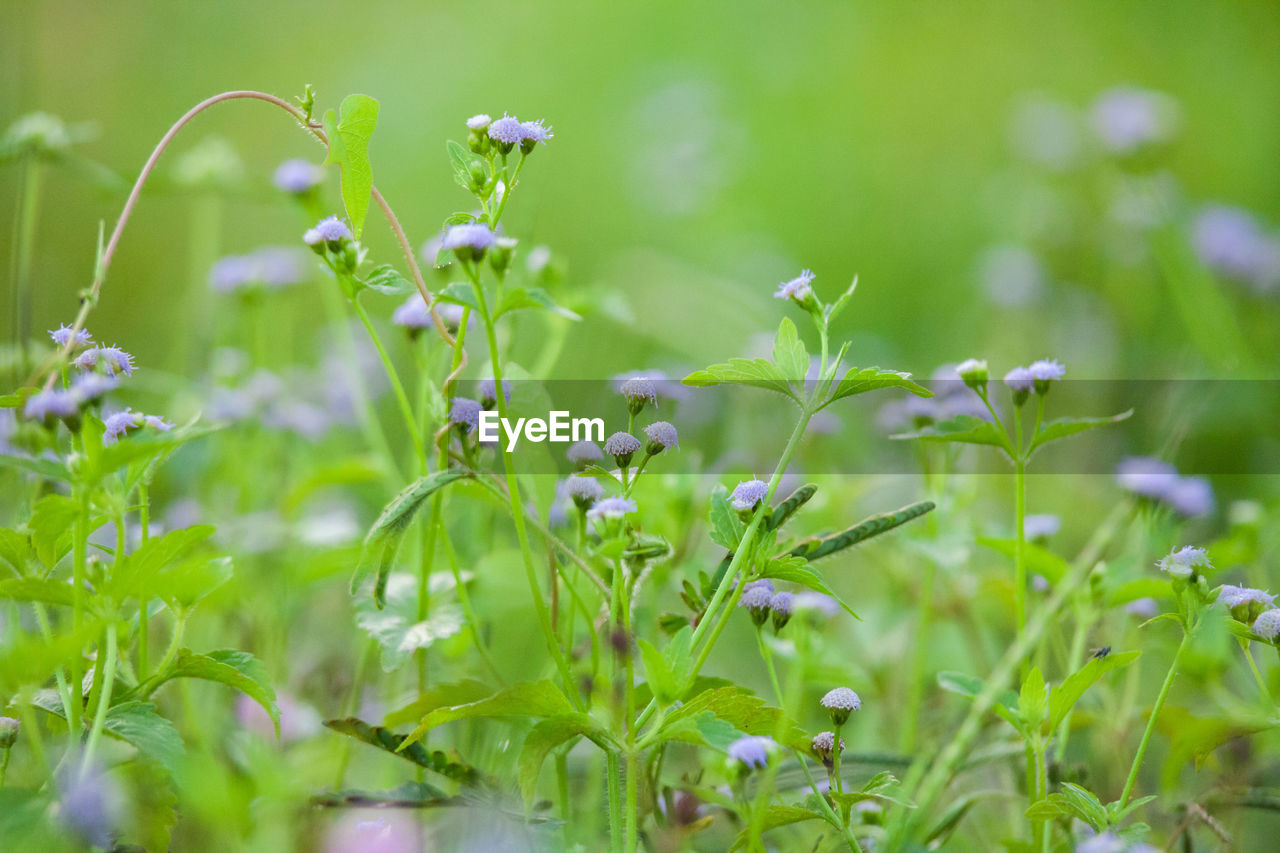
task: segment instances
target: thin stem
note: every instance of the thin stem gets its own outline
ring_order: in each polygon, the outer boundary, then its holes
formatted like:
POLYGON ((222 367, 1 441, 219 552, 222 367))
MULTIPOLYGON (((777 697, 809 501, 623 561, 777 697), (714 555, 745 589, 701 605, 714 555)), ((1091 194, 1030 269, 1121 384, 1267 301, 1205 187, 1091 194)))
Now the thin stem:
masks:
POLYGON ((611 749, 606 752, 606 766, 607 786, 609 802, 610 846, 611 853, 622 853, 623 847, 622 805, 619 781, 620 765, 617 751, 611 749))
MULTIPOLYGON (((81 486, 76 491, 78 510, 73 526, 73 636, 80 640, 84 621, 87 560, 86 550, 89 507, 87 494, 81 486)), ((68 719, 70 748, 77 747, 82 730, 81 716, 83 701, 83 690, 82 649, 78 646, 72 658, 69 683, 71 703, 68 719)))
MULTIPOLYGON (((144 592, 139 598, 138 653, 138 669, 137 676, 139 683, 146 679, 148 673, 149 657, 149 628, 148 599, 144 592)), ((139 507, 140 543, 144 546, 149 540, 149 492, 147 483, 143 481, 138 485, 139 507)))
MULTIPOLYGON (((1015 408, 1014 419, 1017 455, 1015 461, 1015 601, 1017 633, 1019 637, 1026 631, 1027 587, 1025 555, 1025 522, 1026 492, 1025 457, 1023 450, 1021 408, 1015 408)), ((1024 661, 1021 668, 1024 677, 1028 668, 1028 662, 1024 661)))
POLYGON ((426 454, 417 420, 397 371, 370 319, 356 296, 352 296, 349 301, 375 347, 394 392, 399 408, 414 447, 415 457, 419 471, 425 463, 426 454))
POLYGON ((102 690, 100 690, 95 715, 86 745, 80 772, 82 777, 88 772, 96 746, 101 735, 107 713, 111 705, 111 696, 115 678, 117 659, 117 630, 115 620, 110 618, 106 630, 106 658, 103 674, 102 690))
POLYGON ((1267 702, 1274 705, 1274 701, 1263 677, 1258 667, 1252 654, 1249 641, 1241 638, 1239 641, 1255 681, 1259 688, 1262 695, 1267 702))
POLYGON ((1158 717, 1174 681, 1182 656, 1189 644, 1193 630, 1188 630, 1183 636, 1149 716, 1148 722, 1140 742, 1119 800, 1119 808, 1123 809, 1128 803, 1131 795, 1158 717))
POLYGON ((42 180, 43 166, 37 155, 29 155, 26 159, 22 182, 22 190, 17 215, 14 221, 13 254, 11 267, 13 341, 19 354, 19 371, 25 370, 27 365, 26 357, 30 333, 31 305, 30 270, 34 247, 42 180))

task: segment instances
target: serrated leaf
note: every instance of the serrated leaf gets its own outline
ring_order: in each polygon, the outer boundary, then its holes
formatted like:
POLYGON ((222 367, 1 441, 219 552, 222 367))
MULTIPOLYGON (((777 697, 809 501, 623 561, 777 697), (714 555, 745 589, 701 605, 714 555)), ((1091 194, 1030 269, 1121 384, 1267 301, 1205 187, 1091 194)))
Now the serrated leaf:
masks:
POLYGON ((435 296, 438 300, 463 306, 478 311, 479 307, 475 297, 474 289, 471 284, 462 282, 452 282, 438 292, 435 296))
POLYGON ((362 598, 357 603, 356 624, 378 643, 381 650, 381 666, 384 672, 395 672, 417 650, 427 648, 462 631, 464 624, 462 611, 452 604, 434 605, 426 618, 419 618, 418 598, 419 588, 418 578, 404 572, 397 572, 388 576, 384 603, 381 608, 371 598, 362 598))
POLYGON ((160 674, 155 682, 150 685, 150 692, 164 682, 176 678, 193 678, 225 684, 247 695, 261 706, 271 718, 277 737, 280 737, 280 711, 275 702, 276 695, 264 665, 252 653, 231 649, 221 649, 202 654, 195 653, 188 649, 181 649, 166 672, 160 674))
POLYGON ((386 587, 393 559, 404 533, 415 514, 427 497, 446 485, 467 475, 459 469, 448 469, 423 476, 409 485, 388 503, 365 537, 362 554, 350 583, 351 593, 355 594, 363 580, 371 572, 375 572, 374 599, 379 610, 386 604, 386 587))
POLYGON ((495 319, 503 314, 514 311, 526 309, 543 309, 574 321, 581 321, 581 316, 574 312, 557 304, 544 289, 536 287, 513 287, 504 292, 502 301, 494 315, 495 319))
POLYGON ((853 367, 848 370, 840 381, 836 383, 829 396, 822 404, 819 409, 845 397, 891 388, 901 388, 922 397, 931 397, 934 393, 910 380, 910 373, 873 368, 861 368, 853 367))
POLYGON ((356 718, 326 720, 324 725, 334 731, 353 738, 467 786, 493 785, 493 780, 462 760, 456 751, 444 752, 439 750, 429 751, 422 745, 382 727, 371 725, 356 718))
POLYGON ((799 338, 795 324, 790 318, 783 316, 774 340, 773 349, 773 361, 787 379, 798 381, 803 380, 809 368, 809 358, 803 342, 799 338))
POLYGON ((985 445, 1007 449, 1005 438, 992 422, 970 415, 959 415, 948 420, 913 431, 889 435, 890 439, 901 440, 920 439, 924 440, 985 445))
POLYGON ((1040 726, 1048 713, 1048 692, 1043 675, 1038 667, 1032 667, 1023 680, 1018 699, 1019 716, 1023 723, 1033 730, 1040 726))
POLYGON ((1132 416, 1135 410, 1131 409, 1110 417, 1063 417, 1043 423, 1032 439, 1029 449, 1028 455, 1047 443, 1099 427, 1120 422, 1132 416))
POLYGON ((359 282, 364 286, 381 294, 397 296, 409 295, 418 292, 415 284, 389 264, 382 264, 377 267, 359 282))
POLYGON ((432 729, 445 723, 460 719, 472 718, 531 717, 535 718, 561 716, 575 713, 575 709, 559 688, 548 680, 513 685, 483 699, 465 704, 438 708, 425 715, 411 734, 406 738, 406 742, 413 742, 432 729))
POLYGON ((72 527, 81 510, 76 501, 63 495, 49 494, 37 501, 27 525, 31 533, 31 542, 37 557, 44 565, 51 568, 70 548, 70 538, 72 527))
POLYGON ((53 605, 70 607, 74 605, 74 591, 72 586, 64 581, 52 578, 43 578, 27 577, 7 579, 0 582, 0 599, 29 602, 39 602, 53 605))
POLYGON ((373 179, 368 154, 369 141, 376 126, 379 109, 378 101, 366 95, 352 94, 344 98, 337 113, 332 108, 323 115, 323 124, 328 138, 329 152, 326 164, 338 164, 341 174, 341 192, 354 237, 359 241, 371 201, 373 179))
POLYGON ((613 740, 590 716, 580 713, 573 713, 549 718, 541 721, 532 728, 525 739, 518 762, 519 772, 519 785, 527 813, 531 811, 541 768, 548 754, 554 749, 576 737, 586 736, 601 743, 609 743, 613 740))
POLYGON ((709 712, 747 734, 772 737, 783 746, 808 752, 812 739, 779 709, 766 705, 763 700, 744 688, 729 686, 702 691, 669 713, 657 735, 657 741, 673 739, 700 742, 702 737, 697 733, 697 719, 703 712, 709 712))
POLYGON ((788 555, 802 557, 809 561, 815 561, 887 532, 910 521, 920 517, 934 509, 936 505, 931 501, 921 501, 891 512, 874 515, 845 530, 819 540, 812 540, 802 543, 791 550, 788 555))
POLYGON ((19 576, 26 575, 29 563, 34 555, 29 536, 19 531, 6 528, 0 528, 0 559, 6 562, 19 576))
POLYGON ((1066 678, 1062 684, 1051 689, 1049 705, 1049 729, 1055 730, 1089 687, 1108 672, 1129 665, 1140 657, 1141 651, 1113 653, 1100 658, 1092 657, 1078 670, 1066 678))
POLYGON ((1050 794, 1045 798, 1031 805, 1025 812, 1026 816, 1031 819, 1054 820, 1060 818, 1077 818, 1091 826, 1096 831, 1101 831, 1109 825, 1108 812, 1095 795, 1080 786, 1065 781, 1061 787, 1061 792, 1050 794))
POLYGON ((786 556, 769 561, 760 576, 798 584, 828 596, 834 600, 855 619, 861 619, 822 579, 815 570, 811 568, 804 557, 786 556))
POLYGON ((467 679, 462 681, 436 685, 421 692, 415 700, 400 708, 390 712, 384 717, 383 725, 390 728, 416 721, 437 708, 470 703, 492 695, 493 687, 475 679, 467 679))
POLYGON ((155 585, 158 575, 182 558, 188 556, 192 550, 205 541, 216 531, 211 525, 195 525, 190 527, 178 529, 151 539, 120 561, 109 583, 110 590, 119 600, 144 595, 151 596, 155 594, 155 585))
POLYGON ((745 528, 736 510, 732 507, 727 489, 721 484, 713 489, 709 502, 710 537, 714 542, 731 551, 736 550, 741 543, 745 528))
POLYGON ((158 713, 154 704, 140 701, 128 701, 112 707, 108 710, 104 724, 104 731, 134 746, 144 755, 157 761, 172 775, 177 775, 185 752, 183 741, 177 730, 170 721, 158 713))
POLYGON ((799 405, 800 401, 788 383, 787 378, 778 367, 768 360, 761 358, 751 359, 735 358, 725 363, 715 364, 690 374, 682 380, 684 384, 696 387, 707 387, 723 384, 738 384, 761 388, 783 394, 799 405))
POLYGON ((461 187, 470 192, 472 188, 471 167, 473 163, 482 163, 480 159, 466 148, 455 141, 449 140, 446 144, 447 151, 454 174, 455 182, 461 187))

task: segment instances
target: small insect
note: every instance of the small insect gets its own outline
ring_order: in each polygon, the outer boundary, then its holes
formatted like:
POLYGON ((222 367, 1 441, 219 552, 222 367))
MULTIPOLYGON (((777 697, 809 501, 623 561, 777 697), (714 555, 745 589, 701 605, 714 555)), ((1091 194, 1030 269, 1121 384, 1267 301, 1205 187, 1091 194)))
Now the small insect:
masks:
POLYGON ((1109 646, 1104 646, 1091 650, 1091 658, 1098 659, 1106 658, 1111 652, 1111 647, 1109 646))

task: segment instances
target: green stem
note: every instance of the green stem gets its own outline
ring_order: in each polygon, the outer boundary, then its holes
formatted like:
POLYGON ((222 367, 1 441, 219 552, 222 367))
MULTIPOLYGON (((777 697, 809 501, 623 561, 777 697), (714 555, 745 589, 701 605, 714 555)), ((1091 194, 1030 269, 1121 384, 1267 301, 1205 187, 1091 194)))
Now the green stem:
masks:
MULTIPOLYGON (((73 636, 80 642, 84 622, 85 600, 85 586, 87 570, 87 529, 89 510, 87 493, 81 486, 75 489, 78 506, 78 510, 73 527, 73 636)), ((83 701, 83 649, 79 645, 72 657, 69 683, 71 703, 68 719, 69 733, 69 749, 78 747, 83 725, 81 720, 83 701)))
MULTIPOLYGON (((139 605, 138 646, 138 667, 137 678, 140 683, 147 677, 149 662, 149 629, 148 598, 145 593, 140 596, 139 605)), ((149 540, 149 492, 147 483, 143 481, 138 485, 139 507, 140 541, 144 546, 149 540)))
POLYGON ((1247 639, 1239 639, 1240 644, 1248 663, 1249 667, 1263 697, 1270 704, 1274 705, 1274 701, 1251 652, 1250 643, 1247 639))
POLYGON ((1140 742, 1119 800, 1119 808, 1122 809, 1127 805, 1131 795, 1158 717, 1174 681, 1182 657, 1189 644, 1194 629, 1185 631, 1149 716, 1148 722, 1140 742))
POLYGON ((623 847, 622 805, 619 778, 620 767, 618 754, 615 750, 609 749, 606 755, 606 766, 607 786, 609 801, 610 847, 611 853, 622 853, 623 847))
POLYGON ((362 324, 365 328, 376 349, 394 392, 400 411, 413 443, 418 470, 421 471, 425 463, 426 456, 421 434, 413 409, 393 363, 366 312, 356 296, 352 296, 349 301, 362 324))
POLYGON ((13 341, 19 354, 18 374, 23 374, 28 368, 26 354, 30 334, 31 306, 30 271, 34 248, 43 170, 43 166, 37 156, 29 155, 25 160, 20 201, 13 228, 13 251, 11 267, 12 305, 12 327, 13 341))
MULTIPOLYGON (((1017 633, 1019 637, 1026 631, 1027 587, 1025 556, 1025 520, 1026 494, 1025 457, 1023 450, 1021 412, 1020 408, 1016 408, 1014 414, 1016 455, 1015 462, 1015 602, 1017 633)), ((1024 677, 1028 668, 1028 661, 1022 661, 1022 673, 1024 677)))
POLYGON ((117 662, 117 632, 115 620, 111 617, 106 628, 106 658, 103 674, 103 683, 99 695, 94 718, 87 742, 80 771, 82 777, 88 772, 96 746, 100 737, 111 702, 117 662))

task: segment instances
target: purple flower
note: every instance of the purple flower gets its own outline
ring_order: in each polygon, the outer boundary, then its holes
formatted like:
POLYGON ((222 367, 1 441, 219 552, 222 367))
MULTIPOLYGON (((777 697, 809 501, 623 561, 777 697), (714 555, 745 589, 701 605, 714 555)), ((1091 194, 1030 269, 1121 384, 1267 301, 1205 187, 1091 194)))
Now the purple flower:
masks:
POLYGON ((1040 388, 1046 388, 1050 381, 1061 379, 1065 374, 1065 367, 1055 360, 1042 359, 1032 363, 1027 369, 1033 378, 1035 386, 1038 392, 1043 393, 1040 388))
POLYGON ((651 379, 640 377, 628 379, 621 384, 619 392, 627 401, 629 410, 634 414, 638 414, 645 404, 657 405, 656 386, 651 379))
POLYGON ((517 144, 525 139, 525 132, 522 124, 517 117, 504 114, 503 117, 491 122, 488 126, 488 136, 493 140, 499 143, 510 146, 517 144))
POLYGON ((1182 477, 1173 466, 1162 460, 1149 457, 1127 457, 1117 466, 1117 482, 1122 488, 1140 497, 1162 502, 1184 517, 1198 517, 1212 513, 1215 504, 1212 486, 1202 477, 1182 477))
POLYGON ((1274 607, 1276 596, 1262 590, 1232 585, 1224 585, 1220 589, 1216 600, 1227 608, 1236 620, 1245 623, 1253 622, 1264 610, 1274 607))
POLYGON ((1258 291, 1270 290, 1280 284, 1280 239, 1266 232, 1260 222, 1249 212, 1241 208, 1222 205, 1211 205, 1202 210, 1195 218, 1191 227, 1191 239, 1193 247, 1202 264, 1219 275, 1251 285, 1258 291))
POLYGON ((451 424, 463 428, 462 432, 470 432, 477 429, 479 424, 479 418, 482 408, 479 402, 465 397, 455 397, 451 406, 448 418, 451 424))
POLYGON ((547 140, 554 137, 551 126, 544 126, 544 120, 540 119, 535 121, 522 122, 520 128, 523 135, 522 143, 526 142, 531 144, 536 143, 540 143, 545 144, 547 140))
POLYGON ((285 161, 278 166, 273 175, 273 183, 281 191, 297 194, 302 194, 311 190, 323 180, 323 168, 305 159, 296 158, 285 161))
POLYGON ((1057 533, 1061 527, 1061 520, 1057 515, 1049 514, 1031 514, 1024 517, 1024 536, 1029 539, 1040 539, 1047 538, 1057 533))
POLYGON ((759 503, 765 499, 768 494, 768 484, 762 480, 755 479, 740 482, 734 489, 731 495, 731 504, 734 509, 741 512, 753 509, 759 503))
POLYGON ((1176 106, 1166 95, 1139 88, 1126 86, 1110 89, 1097 98, 1091 108, 1091 124, 1096 135, 1107 149, 1118 154, 1129 154, 1147 146, 1168 141, 1176 129, 1176 106))
POLYGON ((598 500, 588 513, 588 518, 595 520, 604 520, 621 519, 627 514, 637 512, 637 504, 633 500, 617 497, 609 497, 598 500))
MULTIPOLYGON (((495 380, 491 377, 480 380, 478 387, 478 394, 482 402, 491 405, 496 404, 497 396, 495 380)), ((511 400, 512 392, 510 383, 505 378, 502 382, 502 386, 504 402, 509 404, 511 400)))
POLYGON ((667 421, 656 421, 643 429, 649 440, 649 444, 646 449, 649 454, 655 455, 669 448, 679 449, 677 429, 667 421))
POLYGON ((1035 383, 1035 377, 1029 367, 1015 367, 1006 374, 1003 380, 1005 385, 1013 392, 1025 394, 1033 390, 1035 383))
POLYGON ((1189 518, 1207 515, 1213 511, 1215 504, 1212 487, 1206 479, 1199 477, 1179 477, 1171 486, 1164 496, 1164 500, 1178 514, 1189 518))
POLYGON ((8 750, 16 743, 21 727, 21 722, 15 718, 4 716, 0 716, 0 750, 8 750))
POLYGON ((420 294, 414 293, 408 297, 404 303, 394 310, 391 320, 393 324, 403 326, 410 329, 421 329, 427 327, 431 322, 429 309, 420 294))
POLYGON ((566 492, 580 508, 585 509, 605 494, 604 490, 600 483, 593 477, 587 476, 569 476, 566 481, 566 492))
POLYGON ((233 255, 218 259, 210 269, 208 280, 211 287, 215 292, 224 293, 230 293, 239 290, 256 282, 257 276, 256 266, 250 257, 233 255))
MULTIPOLYGON (((49 330, 48 332, 53 341, 59 346, 65 347, 71 338, 73 328, 64 324, 55 330, 49 330)), ((92 342, 92 336, 86 330, 82 329, 76 333, 75 346, 89 346, 92 342)))
POLYGON ((453 250, 468 248, 475 253, 481 253, 493 245, 496 239, 496 235, 487 225, 476 223, 451 225, 444 234, 441 244, 442 249, 453 250))
POLYGON ((1126 604, 1124 608, 1125 612, 1139 617, 1148 619, 1153 617, 1159 613, 1159 605, 1156 599, 1149 597, 1143 597, 1132 601, 1126 604))
POLYGON ((86 843, 95 847, 110 848, 118 827, 122 803, 119 791, 100 766, 94 763, 83 773, 78 770, 79 761, 66 763, 58 773, 59 804, 58 813, 60 820, 86 843))
POLYGON ((466 125, 469 130, 476 131, 482 131, 489 127, 492 121, 491 117, 487 114, 476 114, 466 120, 466 125))
POLYGON ((336 216, 330 216, 320 221, 316 226, 305 233, 303 238, 304 242, 311 246, 317 246, 322 243, 336 243, 352 238, 351 232, 347 225, 336 216))
POLYGON ((760 626, 769 618, 773 594, 771 590, 761 586, 748 587, 739 599, 738 606, 747 609, 755 625, 760 626))
POLYGON ((828 710, 834 725, 837 729, 844 725, 852 711, 860 710, 861 704, 860 697, 852 689, 845 687, 838 687, 825 694, 820 701, 821 706, 828 710))
MULTIPOLYGON (((462 306, 453 303, 437 302, 436 307, 437 314, 448 330, 455 331, 462 325, 462 319, 466 309, 462 306)), ((473 325, 474 320, 469 318, 468 329, 473 325)))
POLYGON ((271 429, 294 433, 310 441, 315 441, 325 436, 333 422, 328 411, 320 406, 300 399, 278 399, 272 401, 262 416, 263 425, 271 429))
POLYGON ((594 442, 586 440, 573 443, 566 452, 567 459, 575 465, 581 467, 602 460, 604 455, 600 447, 594 442))
POLYGON ((794 595, 789 592, 778 592, 772 596, 769 606, 773 616, 773 623, 775 631, 780 631, 790 619, 794 608, 794 595))
POLYGON ((104 431, 103 440, 105 445, 110 445, 114 443, 130 429, 138 427, 141 421, 141 416, 128 409, 109 415, 104 420, 104 431))
POLYGON ((767 767, 770 754, 775 745, 773 739, 768 737, 748 735, 735 740, 728 746, 727 751, 729 758, 744 766, 747 770, 767 767))
POLYGON ((1190 577, 1196 568, 1212 568, 1206 549, 1192 546, 1185 546, 1163 557, 1156 565, 1163 571, 1177 577, 1190 577))
POLYGON ((1252 632, 1272 642, 1280 635, 1280 609, 1270 609, 1261 613, 1253 623, 1252 632))
POLYGON ((766 589, 771 595, 775 588, 772 580, 768 578, 763 578, 747 583, 744 588, 744 595, 752 589, 761 588, 766 589))
POLYGON ((611 435, 605 440, 603 449, 605 454, 612 456, 620 467, 624 467, 628 465, 633 454, 640 449, 641 445, 640 441, 628 433, 619 431, 611 435))
POLYGON ((780 284, 773 297, 780 299, 792 299, 801 304, 812 296, 811 282, 817 276, 807 269, 803 269, 799 276, 780 284))
POLYGON ((72 363, 74 367, 84 370, 92 370, 101 365, 109 377, 119 372, 125 375, 131 375, 134 367, 133 358, 130 354, 115 346, 99 346, 83 351, 72 363))
POLYGON ((38 392, 27 398, 24 405, 23 413, 25 417, 34 420, 45 420, 51 418, 66 418, 75 416, 78 411, 78 401, 76 396, 73 392, 60 389, 50 389, 38 392))

